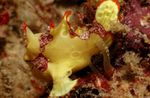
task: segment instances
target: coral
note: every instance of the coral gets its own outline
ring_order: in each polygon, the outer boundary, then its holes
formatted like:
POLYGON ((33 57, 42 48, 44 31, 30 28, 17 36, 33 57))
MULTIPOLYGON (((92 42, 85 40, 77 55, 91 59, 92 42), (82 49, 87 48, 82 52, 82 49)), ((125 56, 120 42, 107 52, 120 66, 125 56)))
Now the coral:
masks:
POLYGON ((108 0, 104 2, 101 2, 96 11, 96 13, 95 17, 98 22, 99 23, 104 27, 106 31, 110 31, 111 22, 114 21, 118 21, 118 16, 119 8, 116 2, 109 0, 108 0))

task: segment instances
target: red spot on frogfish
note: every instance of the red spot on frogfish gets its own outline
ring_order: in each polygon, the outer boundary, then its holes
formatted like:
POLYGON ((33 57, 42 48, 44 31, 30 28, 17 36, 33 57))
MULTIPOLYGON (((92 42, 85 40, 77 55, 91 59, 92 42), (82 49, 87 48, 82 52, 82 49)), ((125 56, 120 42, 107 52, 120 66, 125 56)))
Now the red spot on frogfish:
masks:
POLYGON ((42 53, 45 49, 45 46, 51 41, 53 40, 53 36, 48 32, 49 33, 43 33, 40 37, 39 42, 40 40, 40 50, 42 53))
POLYGON ((30 62, 35 66, 33 67, 39 70, 39 71, 44 72, 46 69, 47 71, 48 65, 48 60, 44 55, 40 54, 38 54, 40 55, 30 62))

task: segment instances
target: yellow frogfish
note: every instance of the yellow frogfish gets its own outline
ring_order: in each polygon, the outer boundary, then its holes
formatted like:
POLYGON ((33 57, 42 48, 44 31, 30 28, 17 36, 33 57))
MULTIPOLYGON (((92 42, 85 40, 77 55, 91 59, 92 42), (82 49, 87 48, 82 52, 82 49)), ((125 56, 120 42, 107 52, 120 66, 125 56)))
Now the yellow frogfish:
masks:
MULTIPOLYGON (((70 10, 66 12, 60 24, 56 27, 52 26, 51 27, 46 33, 39 33, 35 34, 25 25, 24 24, 24 29, 26 48, 25 60, 27 60, 33 62, 33 65, 37 67, 45 76, 50 77, 52 78, 53 82, 53 86, 49 96, 53 98, 56 97, 62 96, 68 93, 77 83, 78 79, 73 80, 68 77, 73 73, 78 71, 86 67, 91 64, 91 57, 96 54, 101 53, 103 54, 104 60, 104 69, 106 74, 108 75, 112 74, 113 70, 113 68, 110 63, 109 60, 109 53, 108 48, 111 44, 112 43, 112 39, 111 35, 102 37, 98 34, 94 32, 90 33, 86 32, 89 30, 85 27, 85 28, 78 27, 75 31, 75 32, 70 33, 70 25, 68 24, 70 20, 71 14, 70 10)), ((110 21, 116 20, 118 11, 117 9, 117 5, 115 5, 113 1, 109 0, 106 0, 100 4, 96 11, 96 15, 95 17, 97 22, 101 24, 108 32, 109 30, 110 24, 109 26, 110 21), (110 15, 113 11, 114 15, 110 15)))

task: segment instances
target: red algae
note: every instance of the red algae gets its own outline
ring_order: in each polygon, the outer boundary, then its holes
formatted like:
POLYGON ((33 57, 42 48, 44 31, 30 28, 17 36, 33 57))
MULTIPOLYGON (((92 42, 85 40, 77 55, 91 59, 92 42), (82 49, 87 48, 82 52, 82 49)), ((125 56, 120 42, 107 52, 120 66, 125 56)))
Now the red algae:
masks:
POLYGON ((23 22, 21 25, 21 30, 24 32, 28 31, 27 30, 27 26, 26 22, 23 22))
POLYGON ((55 24, 54 21, 50 21, 50 26, 51 28, 55 28, 55 24))
POLYGON ((7 11, 0 14, 0 25, 4 25, 8 23, 9 21, 9 17, 10 19, 9 14, 7 11))

